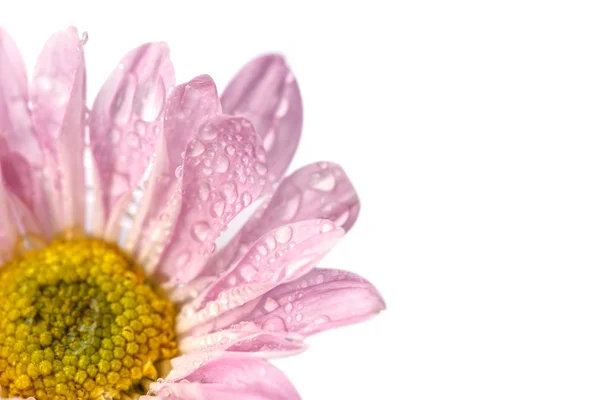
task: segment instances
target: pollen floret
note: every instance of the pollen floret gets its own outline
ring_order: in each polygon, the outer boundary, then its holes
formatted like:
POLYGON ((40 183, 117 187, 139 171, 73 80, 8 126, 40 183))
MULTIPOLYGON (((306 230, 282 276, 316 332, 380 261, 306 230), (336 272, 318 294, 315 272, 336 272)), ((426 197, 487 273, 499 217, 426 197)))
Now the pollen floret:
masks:
POLYGON ((174 330, 175 307, 161 292, 146 281, 140 269, 115 246, 99 240, 83 239, 74 241, 56 240, 43 249, 30 251, 0 268, 0 282, 4 294, 0 298, 0 376, 1 396, 43 399, 67 399, 122 398, 143 391, 143 379, 157 379, 156 363, 172 358, 177 352, 174 330))

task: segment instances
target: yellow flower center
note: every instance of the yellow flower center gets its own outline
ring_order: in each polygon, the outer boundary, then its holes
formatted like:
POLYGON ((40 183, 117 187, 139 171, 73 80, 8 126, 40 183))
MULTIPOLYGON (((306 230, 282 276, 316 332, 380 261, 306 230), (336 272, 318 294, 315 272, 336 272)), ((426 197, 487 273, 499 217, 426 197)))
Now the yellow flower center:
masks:
POLYGON ((157 364, 177 354, 174 329, 175 307, 159 290, 146 281, 142 272, 118 247, 99 240, 83 239, 71 241, 55 241, 41 250, 32 250, 0 267, 0 396, 43 399, 79 399, 130 398, 146 392, 145 381, 158 379, 157 364))

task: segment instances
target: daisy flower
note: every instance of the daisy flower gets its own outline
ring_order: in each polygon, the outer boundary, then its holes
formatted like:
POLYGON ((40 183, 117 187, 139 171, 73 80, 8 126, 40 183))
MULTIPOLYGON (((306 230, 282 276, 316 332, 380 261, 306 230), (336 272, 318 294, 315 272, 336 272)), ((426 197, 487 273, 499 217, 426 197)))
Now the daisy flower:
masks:
POLYGON ((320 331, 365 319, 385 308, 382 298, 371 284, 352 273, 315 266, 355 222, 360 204, 350 181, 339 166, 324 161, 309 165, 282 179, 300 140, 303 108, 297 83, 281 55, 264 55, 245 65, 219 98, 214 81, 204 74, 176 87, 168 47, 163 43, 147 43, 126 54, 101 89, 89 111, 86 107, 86 76, 83 47, 88 37, 71 28, 54 34, 44 46, 29 83, 24 64, 12 39, 0 29, 0 265, 0 396, 12 398, 59 399, 131 399, 155 397, 177 399, 299 399, 288 379, 264 359, 297 353, 305 349, 304 338, 320 331), (255 202, 262 202, 243 227, 219 250, 214 243, 233 218, 255 202))

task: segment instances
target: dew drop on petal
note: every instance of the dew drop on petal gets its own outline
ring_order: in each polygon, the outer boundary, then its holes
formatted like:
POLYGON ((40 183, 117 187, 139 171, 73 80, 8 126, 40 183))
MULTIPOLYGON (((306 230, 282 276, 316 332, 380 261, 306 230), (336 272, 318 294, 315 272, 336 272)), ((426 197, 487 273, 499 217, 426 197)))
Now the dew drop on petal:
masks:
POLYGON ((204 221, 200 221, 193 225, 191 232, 193 238, 197 241, 202 242, 206 240, 211 230, 210 226, 205 222, 204 221))
POLYGON ((284 244, 290 241, 292 237, 293 231, 293 229, 289 226, 283 226, 275 231, 274 236, 278 243, 284 244))
POLYGON ((211 208, 211 213, 213 217, 218 218, 222 216, 224 211, 225 206, 225 202, 221 200, 216 200, 213 204, 211 208))
POLYGON ((293 305, 291 303, 287 303, 284 307, 284 311, 289 314, 292 310, 293 309, 293 305))
POLYGON ((324 192, 328 192, 334 189, 336 183, 335 178, 330 171, 324 171, 318 172, 313 173, 310 179, 309 184, 310 187, 324 192))

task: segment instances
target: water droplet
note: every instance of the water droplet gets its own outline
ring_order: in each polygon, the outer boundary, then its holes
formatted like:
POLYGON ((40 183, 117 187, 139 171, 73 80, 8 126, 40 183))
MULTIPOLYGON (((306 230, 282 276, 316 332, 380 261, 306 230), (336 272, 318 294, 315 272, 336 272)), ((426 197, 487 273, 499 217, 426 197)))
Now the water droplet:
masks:
POLYGON ((266 247, 262 245, 258 245, 257 248, 258 253, 263 256, 266 256, 268 253, 268 251, 266 247))
POLYGON ((293 229, 289 226, 283 226, 275 231, 274 236, 278 243, 284 244, 290 241, 292 237, 293 231, 293 229))
POLYGON ((221 187, 220 193, 223 198, 227 203, 228 204, 232 204, 236 201, 237 197, 237 190, 235 184, 234 184, 230 182, 225 182, 221 187))
POLYGON ((255 276, 257 272, 257 271, 252 265, 248 264, 245 264, 240 267, 239 273, 242 278, 247 282, 251 281, 255 276))
POLYGON ((228 159, 224 156, 220 155, 216 158, 215 164, 215 168, 216 172, 220 173, 224 173, 228 170, 230 163, 228 159))
POLYGON ((206 176, 208 176, 212 174, 213 172, 212 168, 206 167, 202 169, 203 174, 206 176))
POLYGON ((247 192, 243 192, 241 196, 241 200, 244 207, 246 207, 250 205, 252 201, 252 196, 247 192))
POLYGON ((265 243, 267 247, 271 250, 275 249, 276 248, 276 244, 275 239, 271 236, 269 236, 265 238, 265 243))
POLYGON ((199 188, 199 196, 201 201, 207 201, 210 195, 211 191, 210 185, 206 183, 202 184, 201 184, 199 188))
POLYGON ((309 185, 311 188, 326 192, 328 192, 334 189, 336 183, 334 175, 330 171, 326 170, 327 171, 316 172, 312 174, 309 183, 309 185))
POLYGON ((211 230, 210 226, 205 222, 204 221, 200 221, 193 225, 191 232, 193 238, 198 241, 201 242, 205 241, 209 234, 211 230))
POLYGON ((263 323, 262 328, 267 331, 284 331, 285 329, 285 325, 282 319, 278 317, 273 317, 268 319, 263 323))
POLYGON ((271 312, 278 308, 279 306, 278 302, 269 296, 265 301, 264 305, 263 307, 266 312, 271 312))
POLYGON ((232 145, 227 145, 225 149, 226 153, 231 156, 235 154, 235 147, 232 145))
POLYGON ((175 169, 175 175, 177 179, 181 179, 183 175, 183 166, 181 165, 175 169))
POLYGON ((217 128, 212 124, 208 123, 204 125, 199 129, 199 137, 203 140, 207 141, 211 141, 215 139, 216 138, 218 133, 217 128))
POLYGON ((291 303, 287 303, 284 307, 284 311, 289 314, 293 309, 293 305, 291 303))
POLYGON ((330 232, 334 230, 335 229, 335 225, 329 221, 324 221, 322 224, 321 228, 321 232, 324 233, 330 232))
POLYGON ((187 153, 192 157, 196 157, 200 155, 205 151, 205 147, 203 143, 198 140, 194 140, 190 142, 187 153))
POLYGON ((159 77, 154 77, 142 82, 137 88, 133 102, 135 112, 143 121, 150 122, 155 120, 159 116, 163 109, 165 102, 166 91, 163 80, 159 77))
POLYGON ((214 217, 218 218, 222 216, 224 211, 225 206, 225 202, 221 200, 216 200, 213 204, 211 208, 211 213, 214 217))
POLYGON ((189 250, 185 250, 181 253, 180 253, 176 260, 175 265, 176 268, 181 268, 185 266, 189 262, 191 258, 191 254, 189 250))
POLYGON ((255 170, 259 175, 263 176, 265 175, 267 171, 267 166, 266 168, 265 164, 258 162, 255 166, 255 170))
POLYGON ((303 316, 303 315, 299 313, 299 314, 296 315, 295 318, 297 322, 300 322, 302 320, 303 316))

